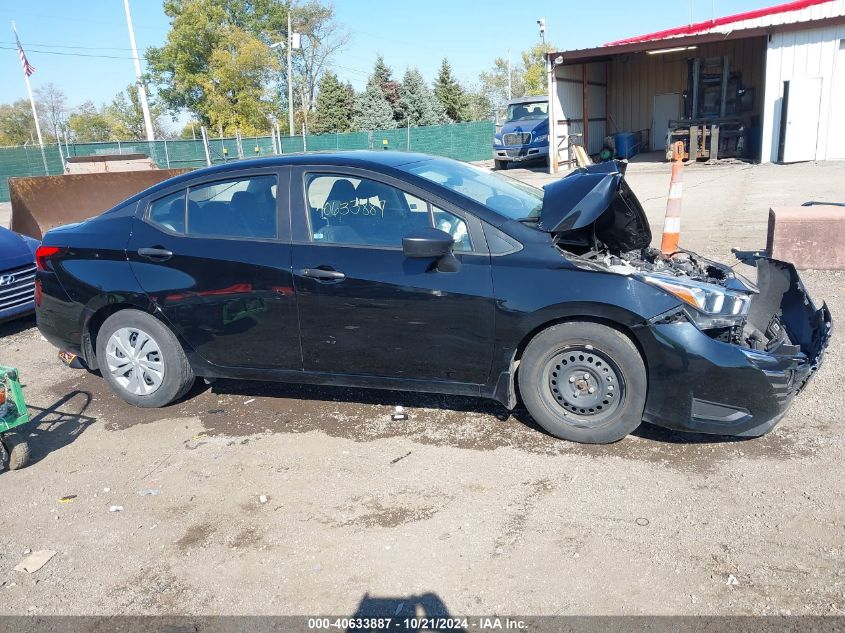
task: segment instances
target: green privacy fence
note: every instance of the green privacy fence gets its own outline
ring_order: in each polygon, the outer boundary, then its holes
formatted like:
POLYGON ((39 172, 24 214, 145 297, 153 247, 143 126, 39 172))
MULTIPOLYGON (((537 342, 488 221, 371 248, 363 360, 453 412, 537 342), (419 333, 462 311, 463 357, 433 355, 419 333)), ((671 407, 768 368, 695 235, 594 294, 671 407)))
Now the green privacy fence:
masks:
MULTIPOLYGON (((281 153, 372 149, 376 150, 421 152, 468 161, 486 160, 492 158, 492 140, 495 128, 493 122, 478 122, 384 130, 287 137, 281 137, 281 153)), ((96 143, 81 143, 62 145, 61 152, 56 144, 46 145, 44 149, 49 176, 63 173, 62 157, 114 154, 142 153, 148 155, 162 168, 201 167, 207 164, 203 142, 198 140, 127 141, 96 143)), ((36 146, 0 148, 0 202, 9 201, 8 178, 18 176, 44 176, 45 171, 40 148, 36 146)), ((212 163, 216 164, 239 159, 237 138, 209 139, 209 147, 212 163)), ((272 136, 241 138, 240 148, 245 158, 277 155, 272 136)))

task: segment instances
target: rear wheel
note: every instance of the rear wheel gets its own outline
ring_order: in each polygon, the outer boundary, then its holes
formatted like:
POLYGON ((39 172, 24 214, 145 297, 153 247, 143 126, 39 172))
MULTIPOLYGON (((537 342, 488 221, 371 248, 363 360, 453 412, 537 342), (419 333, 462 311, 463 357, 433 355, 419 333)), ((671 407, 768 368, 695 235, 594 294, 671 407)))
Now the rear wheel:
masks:
POLYGON ((494 169, 497 170, 505 170, 507 169, 508 165, 507 161, 501 160, 494 160, 494 169))
POLYGON ((645 366, 639 352, 630 339, 619 331, 604 325, 588 322, 567 322, 547 328, 532 339, 524 352, 518 371, 519 386, 523 401, 534 420, 548 432, 560 438, 583 443, 608 443, 620 440, 640 425, 646 397, 647 381, 645 366))
POLYGON ((113 314, 103 324, 97 336, 97 358, 100 371, 114 392, 129 403, 141 407, 162 407, 182 397, 191 387, 195 379, 181 346, 173 333, 159 321, 153 317, 137 310, 127 309, 113 314))

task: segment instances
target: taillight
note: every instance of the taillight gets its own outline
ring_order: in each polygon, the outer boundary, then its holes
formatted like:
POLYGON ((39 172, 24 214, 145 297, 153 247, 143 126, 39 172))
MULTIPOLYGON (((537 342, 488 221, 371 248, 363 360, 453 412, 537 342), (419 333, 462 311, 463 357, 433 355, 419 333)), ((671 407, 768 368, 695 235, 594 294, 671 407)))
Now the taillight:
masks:
POLYGON ((61 247, 51 246, 46 246, 42 245, 37 248, 35 255, 35 262, 38 269, 43 271, 46 270, 45 264, 46 260, 63 252, 65 249, 61 247))
POLYGON ((0 406, 1 406, 5 405, 6 401, 6 388, 5 384, 0 384, 0 406))

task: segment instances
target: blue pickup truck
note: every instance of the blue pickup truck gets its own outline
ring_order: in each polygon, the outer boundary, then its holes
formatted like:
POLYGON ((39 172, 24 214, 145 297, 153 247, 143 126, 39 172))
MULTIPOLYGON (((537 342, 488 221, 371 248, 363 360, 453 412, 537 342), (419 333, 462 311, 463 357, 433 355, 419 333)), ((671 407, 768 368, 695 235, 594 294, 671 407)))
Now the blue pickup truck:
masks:
POLYGON ((495 134, 493 142, 493 152, 496 169, 506 169, 509 163, 516 162, 547 160, 549 151, 548 97, 544 95, 515 98, 508 102, 507 117, 500 131, 495 134))

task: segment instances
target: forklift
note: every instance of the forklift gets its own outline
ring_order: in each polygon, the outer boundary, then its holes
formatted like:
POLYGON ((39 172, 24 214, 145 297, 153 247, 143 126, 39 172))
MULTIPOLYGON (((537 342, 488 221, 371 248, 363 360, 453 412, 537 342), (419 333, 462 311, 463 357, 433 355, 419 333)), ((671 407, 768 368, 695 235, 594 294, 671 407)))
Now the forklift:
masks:
POLYGON ((741 114, 752 111, 754 104, 754 89, 743 87, 740 72, 731 72, 728 56, 702 58, 692 58, 688 60, 688 89, 683 93, 684 105, 684 119, 669 122, 666 141, 666 160, 672 160, 672 149, 677 141, 684 142, 683 160, 715 160, 728 157, 743 158, 749 154, 750 132, 741 114))

